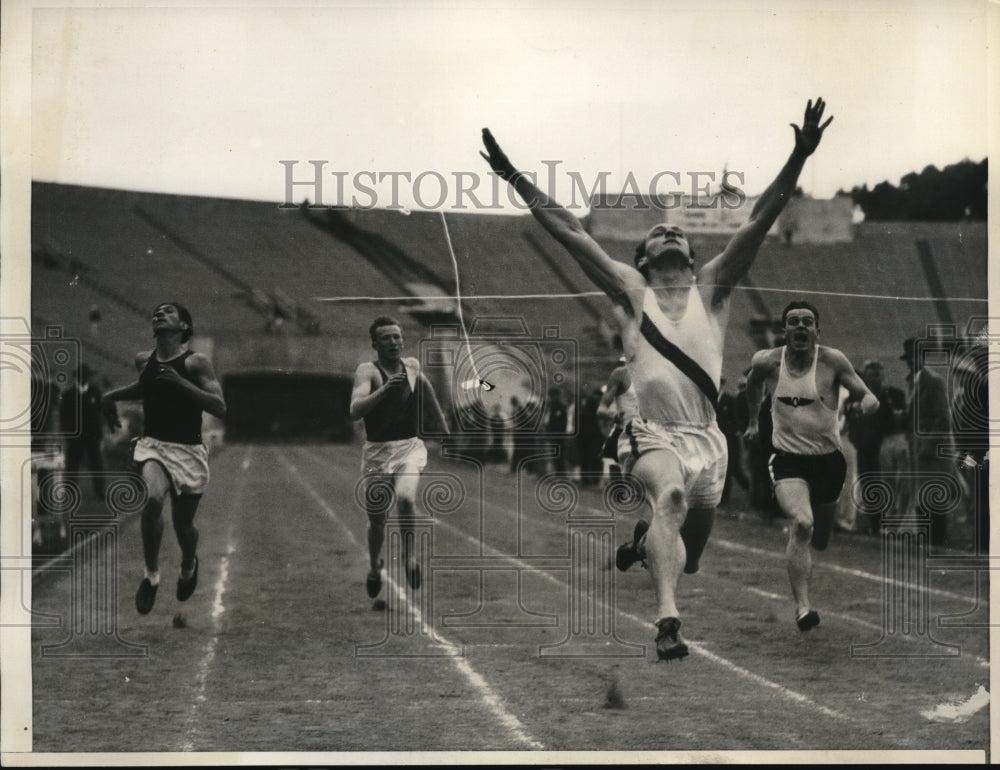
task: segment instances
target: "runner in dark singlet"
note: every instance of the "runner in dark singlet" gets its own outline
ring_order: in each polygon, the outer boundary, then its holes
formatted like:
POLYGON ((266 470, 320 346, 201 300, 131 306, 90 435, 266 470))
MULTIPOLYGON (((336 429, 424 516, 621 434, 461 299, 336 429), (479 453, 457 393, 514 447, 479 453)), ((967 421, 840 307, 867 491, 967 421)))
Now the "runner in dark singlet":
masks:
POLYGON ((198 506, 209 480, 208 453, 201 436, 202 413, 207 412, 221 419, 225 418, 226 408, 221 389, 208 358, 189 349, 187 344, 193 333, 193 323, 190 312, 177 302, 158 305, 153 312, 153 331, 157 347, 137 355, 135 363, 139 376, 137 383, 109 392, 101 402, 105 416, 112 429, 120 427, 115 402, 141 399, 144 413, 144 434, 136 443, 133 460, 140 469, 149 496, 141 520, 145 573, 135 597, 137 611, 145 615, 153 608, 160 579, 158 559, 164 526, 162 512, 165 497, 170 494, 173 527, 181 550, 181 561, 176 593, 178 600, 185 601, 194 593, 198 577, 198 531, 193 523, 198 506))
POLYGON ((383 561, 380 557, 388 511, 385 502, 388 490, 378 488, 380 483, 391 484, 403 538, 403 556, 407 582, 414 591, 421 586, 421 570, 413 552, 413 522, 416 495, 420 474, 427 462, 427 449, 418 434, 421 407, 433 409, 432 417, 447 433, 447 423, 430 382, 422 373, 418 359, 401 356, 404 344, 400 322, 387 316, 379 316, 368 329, 378 359, 360 364, 356 371, 350 409, 352 419, 364 419, 366 438, 362 452, 362 479, 369 522, 367 536, 370 569, 366 581, 366 589, 370 598, 376 598, 381 590, 383 561))

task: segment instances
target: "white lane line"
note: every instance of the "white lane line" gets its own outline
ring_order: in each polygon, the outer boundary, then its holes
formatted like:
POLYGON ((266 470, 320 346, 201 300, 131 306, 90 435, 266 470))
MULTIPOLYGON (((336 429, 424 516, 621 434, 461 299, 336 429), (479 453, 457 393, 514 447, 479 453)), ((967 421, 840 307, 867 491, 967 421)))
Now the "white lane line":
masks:
MULTIPOLYGON (((793 702, 810 707, 829 717, 844 721, 849 721, 849 716, 821 705, 804 695, 752 672, 728 660, 710 652, 699 643, 687 640, 689 649, 701 655, 727 670, 750 680, 761 686, 774 691, 793 702)), ((495 555, 503 558, 503 560, 524 570, 536 573, 563 590, 568 589, 568 584, 556 578, 547 572, 538 569, 518 559, 495 549, 460 530, 446 521, 438 520, 438 525, 443 527, 476 546, 483 545, 495 555)), ((645 628, 654 625, 646 620, 620 609, 616 605, 613 609, 622 617, 638 624, 645 628)), ((512 516, 516 514, 497 504, 484 500, 491 507, 508 516, 512 516)))
MULTIPOLYGON (((912 586, 912 584, 877 576, 871 573, 844 567, 834 564, 816 565, 870 580, 884 581, 897 585, 912 586)), ((884 626, 850 615, 830 610, 824 610, 823 614, 872 629, 880 633, 884 631, 884 626)), ((736 550, 747 550, 754 553, 784 559, 784 555, 742 544, 716 538, 711 541, 736 550)), ((776 601, 787 602, 789 597, 749 586, 742 586, 746 591, 776 601)), ((940 595, 967 601, 974 597, 960 595, 938 589, 924 589, 940 595)), ((989 660, 974 654, 963 652, 962 656, 966 656, 981 667, 989 667, 989 660)), ((727 582, 724 578, 710 574, 711 579, 727 582)), ((584 506, 589 512, 600 513, 597 509, 584 506)), ((908 641, 922 641, 915 638, 902 637, 908 641)))
POLYGON ((197 723, 197 714, 199 706, 207 701, 206 692, 208 675, 215 658, 218 643, 219 619, 224 610, 222 599, 228 578, 229 558, 235 549, 235 545, 231 540, 227 545, 226 555, 221 559, 219 577, 215 585, 215 596, 212 613, 213 633, 206 645, 199 666, 195 689, 195 694, 188 717, 186 731, 186 738, 182 747, 182 751, 195 751, 193 741, 197 723))
POLYGON ((968 720, 974 714, 987 706, 990 701, 990 696, 984 685, 980 685, 977 692, 963 702, 950 702, 939 704, 934 710, 925 710, 920 712, 925 719, 935 722, 941 722, 962 723, 968 720))
MULTIPOLYGON (((824 610, 822 615, 828 615, 846 621, 851 622, 876 631, 881 631, 882 627, 878 624, 845 614, 830 610, 824 610)), ((747 592, 767 599, 785 603, 790 603, 790 596, 786 596, 754 587, 750 586, 742 586, 747 592)))
MULTIPOLYGON (((544 745, 531 738, 520 721, 508 711, 500 698, 481 675, 473 669, 466 658, 461 656, 452 656, 452 660, 461 672, 479 693, 484 703, 514 737, 522 743, 534 749, 544 750, 544 745)), ((398 600, 406 603, 414 614, 415 619, 421 628, 422 634, 436 637, 447 644, 453 644, 434 630, 424 619, 419 609, 408 601, 401 587, 389 577, 387 581, 390 588, 396 595, 398 600)))
MULTIPOLYGON (((846 614, 830 610, 823 610, 822 615, 827 615, 871 629, 879 633, 884 633, 884 626, 874 623, 846 614)), ((745 586, 745 591, 769 599, 784 603, 788 603, 788 597, 753 587, 745 586)), ((974 661, 981 667, 989 667, 989 661, 977 655, 962 651, 961 656, 966 657, 974 661)), ((916 643, 926 640, 912 636, 904 635, 898 638, 916 643)))
MULTIPOLYGON (((701 645, 688 640, 689 648, 706 656, 718 664, 728 668, 732 671, 757 681, 755 678, 760 676, 744 669, 735 664, 709 652, 701 645)), ((881 632, 883 626, 848 615, 827 610, 825 614, 881 632)), ((729 541, 721 541, 723 545, 728 545, 735 548, 744 548, 774 558, 784 559, 783 554, 733 543, 729 541)), ((787 601, 787 597, 753 588, 744 586, 748 591, 776 601, 787 601)), ((539 572, 550 582, 565 589, 565 584, 549 575, 521 562, 517 563, 525 569, 539 572)), ((822 710, 826 707, 814 703, 806 697, 788 689, 789 697, 798 702, 808 702, 816 708, 822 710)), ((975 662, 978 666, 988 668, 990 664, 988 660, 974 654, 963 652, 963 656, 975 662)), ((440 521, 451 530, 474 545, 479 546, 479 541, 447 524, 440 521)), ((648 627, 649 623, 635 616, 629 614, 615 607, 615 611, 624 617, 648 627)), ((500 511, 507 516, 516 516, 516 513, 496 504, 490 503, 493 508, 500 511)), ((543 519, 540 523, 553 530, 560 530, 564 528, 552 522, 543 519)), ((588 512, 604 515, 604 511, 581 504, 580 508, 588 512)), ((870 573, 851 570, 861 576, 871 579, 882 580, 870 573)), ((517 560, 507 556, 501 552, 487 546, 495 554, 504 556, 507 561, 517 562, 517 560)), ((935 589, 931 589, 967 601, 970 597, 951 594, 935 589)), ((307 457, 315 462, 319 463, 319 459, 307 453, 307 457)), ((483 480, 484 489, 489 477, 484 473, 483 480)), ((838 565, 822 565, 837 569, 838 565)), ((776 683, 767 686, 783 687, 776 683)), ((724 578, 713 576, 713 579, 724 580, 724 578)), ((843 715, 838 715, 843 719, 849 719, 843 715)), ((848 569, 840 567, 840 572, 848 569)), ((718 538, 711 542, 719 542, 718 538)), ((762 681, 770 681, 765 679, 761 677, 762 681)), ((486 502, 490 502, 487 497, 486 502)))
MULTIPOLYGON (((227 586, 230 558, 236 549, 231 529, 227 537, 226 551, 220 562, 219 574, 214 587, 214 596, 211 613, 213 632, 206 645, 199 665, 195 688, 195 695, 188 715, 185 741, 182 747, 182 751, 195 751, 193 740, 196 732, 198 707, 207 701, 206 693, 208 676, 216 655, 220 628, 220 619, 225 610, 223 599, 227 586)), ((251 467, 252 445, 247 447, 241 468, 244 472, 238 476, 231 500, 229 521, 234 521, 238 519, 237 513, 242 504, 248 477, 246 471, 251 467)))
POLYGON ((227 544, 226 552, 221 562, 220 569, 220 573, 215 586, 215 595, 211 615, 214 624, 218 627, 218 621, 225 609, 222 601, 228 578, 229 558, 235 550, 235 544, 230 540, 227 544))
MULTIPOLYGON (((826 562, 816 562, 815 567, 879 583, 911 588, 943 597, 969 602, 973 597, 927 586, 921 587, 885 576, 826 562)), ((785 559, 784 553, 779 553, 719 538, 713 538, 711 542, 731 550, 736 550, 768 557, 774 559, 785 559)))
MULTIPOLYGON (((817 703, 806 696, 752 672, 728 660, 708 651, 703 645, 688 639, 687 643, 690 650, 703 656, 720 666, 728 670, 776 692, 788 699, 800 704, 808 706, 829 717, 841 720, 849 720, 848 716, 817 703)), ((567 584, 544 571, 537 569, 514 557, 508 556, 487 545, 488 549, 508 562, 516 565, 520 568, 534 572, 564 590, 568 588, 567 584)), ((652 623, 615 606, 613 608, 618 615, 645 628, 652 627, 652 623)), ((447 522, 438 522, 456 534, 475 544, 479 544, 476 539, 462 532, 447 522)), ((503 509, 491 503, 491 507, 503 509)))
POLYGON ((689 648, 690 648, 721 666, 766 688, 773 690, 782 696, 793 701, 817 710, 827 716, 843 721, 849 721, 850 717, 842 713, 819 704, 808 697, 739 666, 710 652, 701 645, 688 641, 689 648))
MULTIPOLYGON (((507 729, 516 740, 532 749, 544 750, 544 745, 533 739, 524 726, 509 710, 483 677, 475 671, 465 658, 458 656, 448 656, 459 671, 479 694, 480 699, 487 708, 507 729)), ((292 473, 321 509, 343 529, 351 543, 356 549, 362 546, 347 526, 325 500, 302 475, 294 464, 281 451, 275 450, 278 457, 288 471, 292 473)), ((390 588, 402 602, 406 603, 418 621, 424 634, 436 637, 446 644, 458 647, 427 624, 419 610, 409 602, 405 594, 390 577, 387 581, 390 588)))

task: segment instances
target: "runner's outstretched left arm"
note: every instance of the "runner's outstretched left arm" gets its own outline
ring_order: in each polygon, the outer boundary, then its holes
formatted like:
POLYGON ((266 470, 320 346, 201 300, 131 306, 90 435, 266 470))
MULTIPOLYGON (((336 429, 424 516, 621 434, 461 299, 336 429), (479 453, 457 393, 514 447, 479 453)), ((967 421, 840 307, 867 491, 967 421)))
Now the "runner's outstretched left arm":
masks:
POLYGON ((722 252, 703 267, 699 275, 699 282, 717 287, 714 296, 717 301, 726 297, 739 280, 748 272, 768 232, 794 192, 800 174, 807 159, 818 147, 824 131, 834 117, 829 117, 824 123, 820 124, 826 104, 821 97, 815 103, 808 101, 802 127, 792 124, 795 134, 795 144, 792 152, 782 169, 754 205, 748 221, 742 225, 722 252))

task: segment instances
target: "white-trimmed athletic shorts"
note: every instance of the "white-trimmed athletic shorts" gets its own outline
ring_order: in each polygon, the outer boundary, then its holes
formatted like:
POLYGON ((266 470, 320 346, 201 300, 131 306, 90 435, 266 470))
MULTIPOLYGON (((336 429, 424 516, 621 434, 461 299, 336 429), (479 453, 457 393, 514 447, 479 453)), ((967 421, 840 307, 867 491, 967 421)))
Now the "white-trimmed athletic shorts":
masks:
POLYGON ((362 473, 366 475, 373 474, 394 474, 400 471, 414 473, 418 473, 423 470, 427 463, 427 452, 423 441, 418 437, 382 442, 365 442, 362 451, 362 473))
POLYGON ((208 462, 208 452, 205 444, 184 444, 162 441, 145 435, 137 441, 133 455, 133 460, 138 466, 147 461, 156 461, 162 465, 168 476, 175 494, 203 494, 208 484, 210 476, 208 462))
POLYGON ((714 507, 720 503, 725 480, 728 460, 727 443, 724 435, 716 424, 701 426, 659 423, 637 417, 628 423, 619 438, 618 453, 620 463, 626 472, 631 472, 638 458, 649 451, 665 449, 672 452, 679 459, 682 470, 684 487, 689 507, 703 508, 714 507))

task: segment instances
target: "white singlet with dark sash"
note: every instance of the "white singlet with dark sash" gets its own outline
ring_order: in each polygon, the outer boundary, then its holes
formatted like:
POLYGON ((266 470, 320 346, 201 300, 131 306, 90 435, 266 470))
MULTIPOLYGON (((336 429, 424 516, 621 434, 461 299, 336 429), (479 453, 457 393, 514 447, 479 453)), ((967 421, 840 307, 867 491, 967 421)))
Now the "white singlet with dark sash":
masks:
MULTIPOLYGON (((628 363, 632 384, 638 394, 641 416, 646 419, 670 425, 681 424, 703 427, 716 423, 715 406, 700 386, 674 361, 668 359, 640 334, 634 356, 628 363)), ((683 356, 697 365, 715 389, 716 400, 721 377, 723 346, 715 325, 709 320, 696 285, 692 283, 684 316, 677 322, 670 321, 659 307, 653 290, 647 287, 644 297, 642 325, 650 326, 683 356)))
POLYGON ((647 287, 644 296, 640 329, 634 354, 629 356, 628 367, 638 399, 640 416, 627 424, 620 440, 620 452, 625 470, 630 471, 640 456, 652 450, 665 449, 675 454, 681 464, 689 507, 714 507, 719 503, 726 473, 727 447, 725 438, 717 425, 715 412, 722 369, 723 338, 719 326, 709 318, 696 285, 692 283, 684 316, 675 322, 668 319, 660 308, 653 290, 647 287))

